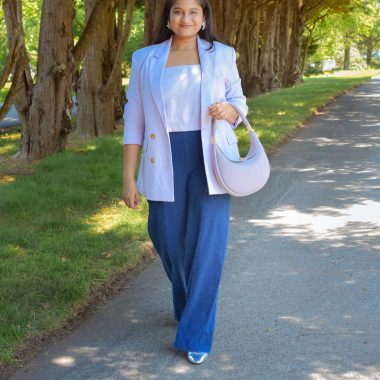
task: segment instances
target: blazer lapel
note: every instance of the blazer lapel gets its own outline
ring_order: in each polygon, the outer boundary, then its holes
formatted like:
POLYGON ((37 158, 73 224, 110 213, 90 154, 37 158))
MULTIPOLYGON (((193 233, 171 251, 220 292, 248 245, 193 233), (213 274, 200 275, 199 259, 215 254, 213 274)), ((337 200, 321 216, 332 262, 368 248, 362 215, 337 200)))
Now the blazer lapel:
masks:
POLYGON ((170 49, 172 41, 172 36, 169 39, 159 44, 158 45, 150 60, 149 79, 151 92, 155 103, 160 115, 163 124, 166 129, 166 119, 164 113, 164 104, 162 92, 162 75, 166 64, 170 49))
MULTIPOLYGON (((162 76, 169 54, 172 42, 172 35, 169 39, 159 44, 158 45, 150 60, 149 80, 153 98, 160 115, 163 125, 167 128, 162 89, 162 76)), ((210 103, 211 94, 209 90, 210 89, 214 71, 215 59, 215 48, 211 50, 207 51, 209 44, 208 40, 201 39, 197 34, 197 44, 200 61, 202 77, 201 84, 201 128, 203 129, 206 122, 206 117, 208 117, 208 111, 207 109, 210 103)))
POLYGON ((212 87, 213 77, 215 74, 215 46, 210 51, 206 49, 211 45, 207 40, 201 39, 198 34, 197 38, 198 44, 198 51, 200 59, 202 77, 201 84, 201 129, 206 129, 206 126, 211 124, 211 118, 208 114, 208 107, 212 102, 212 87))

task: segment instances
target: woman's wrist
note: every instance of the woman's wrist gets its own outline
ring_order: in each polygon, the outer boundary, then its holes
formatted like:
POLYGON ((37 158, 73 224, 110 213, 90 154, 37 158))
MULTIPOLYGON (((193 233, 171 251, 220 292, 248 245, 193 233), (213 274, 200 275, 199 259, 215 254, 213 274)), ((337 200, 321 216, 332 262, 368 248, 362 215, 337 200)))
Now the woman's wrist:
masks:
POLYGON ((128 183, 132 182, 136 181, 135 180, 134 176, 129 174, 125 174, 124 177, 124 182, 128 183))
POLYGON ((230 115, 227 119, 228 122, 232 124, 234 124, 238 119, 239 115, 233 106, 232 106, 228 104, 228 105, 230 109, 230 115))

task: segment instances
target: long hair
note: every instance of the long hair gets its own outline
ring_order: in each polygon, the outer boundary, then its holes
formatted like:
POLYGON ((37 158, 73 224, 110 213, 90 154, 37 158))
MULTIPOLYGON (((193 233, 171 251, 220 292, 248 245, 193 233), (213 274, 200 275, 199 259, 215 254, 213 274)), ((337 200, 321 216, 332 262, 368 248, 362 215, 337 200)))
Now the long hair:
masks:
MULTIPOLYGON (((173 34, 172 30, 167 27, 167 22, 170 17, 170 10, 176 1, 177 0, 166 0, 163 9, 160 19, 160 21, 155 31, 153 40, 153 44, 157 44, 162 42, 170 38, 173 34)), ((212 12, 210 4, 208 0, 198 0, 199 5, 202 7, 205 20, 205 29, 203 30, 201 29, 198 34, 203 39, 207 40, 211 45, 207 50, 211 50, 214 46, 214 41, 222 42, 216 35, 213 30, 213 23, 212 12)))

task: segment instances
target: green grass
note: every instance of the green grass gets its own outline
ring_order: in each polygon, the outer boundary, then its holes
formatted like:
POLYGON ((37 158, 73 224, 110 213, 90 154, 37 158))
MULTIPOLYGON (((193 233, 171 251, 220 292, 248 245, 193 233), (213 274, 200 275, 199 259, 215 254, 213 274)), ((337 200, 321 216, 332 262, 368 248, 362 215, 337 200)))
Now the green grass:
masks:
MULTIPOLYGON (((21 135, 19 131, 19 128, 9 128, 1 130, 0 128, 0 158, 3 157, 10 156, 16 153, 17 153, 21 135)), ((1 169, 1 163, 0 165, 0 171, 1 169)))
MULTIPOLYGON (((121 200, 122 186, 122 130, 117 131, 114 135, 93 140, 85 144, 74 144, 65 151, 29 165, 17 166, 8 157, 17 151, 20 135, 16 128, 0 131, 0 363, 12 363, 15 352, 27 335, 43 331, 52 331, 59 328, 67 317, 73 314, 88 298, 91 290, 106 280, 112 272, 122 272, 128 267, 133 267, 141 256, 141 246, 148 238, 146 230, 147 202, 143 200, 140 211, 130 211, 121 200)), ((286 139, 304 120, 338 93, 368 79, 374 72, 340 74, 329 77, 312 77, 294 88, 280 90, 249 100, 249 118, 268 151, 286 139)), ((240 142, 243 152, 248 146, 247 135, 242 125, 237 131, 241 137, 240 142)))
POLYGON ((114 135, 94 140, 83 146, 69 149, 65 152, 53 155, 33 165, 34 174, 14 176, 8 173, 0 179, 0 362, 8 362, 12 360, 13 351, 26 335, 41 330, 52 330, 60 326, 64 318, 84 303, 92 287, 104 281, 112 271, 122 271, 134 265, 140 257, 141 243, 147 240, 146 226, 147 204, 145 199, 139 212, 131 212, 121 201, 122 177, 122 137, 120 131, 114 135))

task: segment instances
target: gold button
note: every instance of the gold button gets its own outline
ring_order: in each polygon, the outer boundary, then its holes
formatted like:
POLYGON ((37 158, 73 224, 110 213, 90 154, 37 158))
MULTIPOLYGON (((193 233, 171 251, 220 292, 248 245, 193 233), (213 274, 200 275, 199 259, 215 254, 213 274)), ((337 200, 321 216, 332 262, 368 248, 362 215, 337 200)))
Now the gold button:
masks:
POLYGON ((155 164, 154 163, 156 162, 154 157, 153 157, 150 159, 151 163, 155 164))
POLYGON ((151 133, 150 136, 151 139, 155 139, 155 137, 156 137, 154 133, 151 133))

